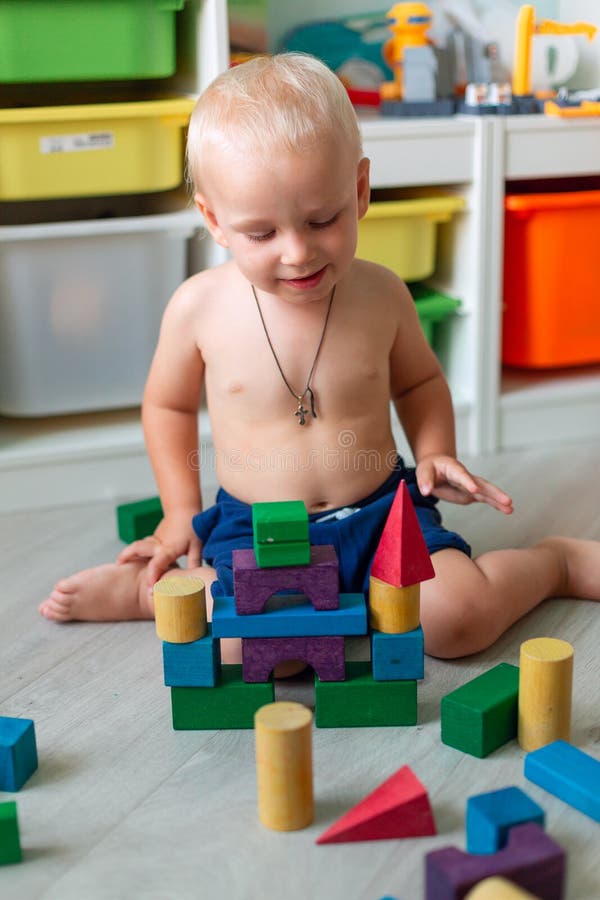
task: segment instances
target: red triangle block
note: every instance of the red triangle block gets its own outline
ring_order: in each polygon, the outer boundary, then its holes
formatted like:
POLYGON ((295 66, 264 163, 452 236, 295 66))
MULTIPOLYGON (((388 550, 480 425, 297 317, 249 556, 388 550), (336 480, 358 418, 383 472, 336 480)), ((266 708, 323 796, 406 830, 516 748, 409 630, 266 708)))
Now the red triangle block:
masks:
POLYGON ((435 574, 411 498, 405 481, 402 480, 397 490, 372 563, 371 574, 380 580, 397 587, 406 587, 433 578, 435 574))
POLYGON ((435 835, 437 833, 434 819, 426 789, 409 766, 405 765, 344 815, 316 840, 317 844, 389 839, 435 835))

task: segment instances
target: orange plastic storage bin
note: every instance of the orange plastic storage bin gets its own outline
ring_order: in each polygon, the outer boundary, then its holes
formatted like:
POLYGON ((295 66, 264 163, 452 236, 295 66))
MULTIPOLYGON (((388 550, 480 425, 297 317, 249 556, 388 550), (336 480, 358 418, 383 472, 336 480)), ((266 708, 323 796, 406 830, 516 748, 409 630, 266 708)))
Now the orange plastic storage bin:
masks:
POLYGON ((600 363, 600 190, 562 193, 507 195, 505 199, 504 294, 502 360, 506 365, 530 368, 551 368, 600 363))

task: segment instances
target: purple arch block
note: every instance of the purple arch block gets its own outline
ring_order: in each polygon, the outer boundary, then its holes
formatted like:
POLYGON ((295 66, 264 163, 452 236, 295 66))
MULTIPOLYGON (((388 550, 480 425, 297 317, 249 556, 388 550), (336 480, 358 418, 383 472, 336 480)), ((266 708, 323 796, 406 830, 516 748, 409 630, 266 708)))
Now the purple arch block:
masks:
POLYGON ((283 566, 264 568, 258 566, 253 548, 233 550, 233 569, 235 602, 237 613, 242 615, 262 612, 269 598, 278 591, 289 590, 296 591, 307 596, 316 610, 331 610, 339 608, 339 563, 334 547, 330 545, 312 545, 310 551, 310 563, 306 565, 283 566))
POLYGON ((345 649, 343 636, 319 636, 318 637, 242 638, 242 661, 244 681, 250 683, 267 682, 273 670, 277 664, 291 660, 301 660, 311 666, 322 681, 345 681, 345 649))
POLYGON ((561 847, 546 834, 538 824, 532 822, 510 828, 507 846, 493 854, 473 855, 464 852, 455 847, 448 847, 428 853, 425 859, 425 900, 461 900, 475 884, 484 879, 495 875, 504 876, 542 900, 562 900, 565 880, 565 854, 561 847))

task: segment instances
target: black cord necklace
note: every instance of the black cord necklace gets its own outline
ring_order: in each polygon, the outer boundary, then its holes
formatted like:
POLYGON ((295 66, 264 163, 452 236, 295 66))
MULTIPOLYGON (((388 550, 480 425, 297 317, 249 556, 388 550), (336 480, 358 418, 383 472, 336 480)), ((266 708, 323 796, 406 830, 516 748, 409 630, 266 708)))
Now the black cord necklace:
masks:
POLYGON ((304 390, 301 394, 295 392, 286 378, 270 338, 254 285, 251 285, 252 290, 266 338, 283 381, 289 391, 297 402, 297 408, 294 414, 298 419, 298 425, 306 425, 306 417, 309 411, 303 405, 304 398, 308 395, 310 404, 310 412, 313 418, 317 418, 314 393, 310 385, 311 380, 324 339, 335 293, 335 284, 332 289, 321 335, 304 390))

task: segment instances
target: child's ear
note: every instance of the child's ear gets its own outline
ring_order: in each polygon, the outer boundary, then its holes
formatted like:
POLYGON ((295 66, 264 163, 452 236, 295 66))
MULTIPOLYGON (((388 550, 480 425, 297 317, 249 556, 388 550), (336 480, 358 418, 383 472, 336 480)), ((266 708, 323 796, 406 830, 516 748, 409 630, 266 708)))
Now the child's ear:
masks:
POLYGON ((358 164, 357 175, 357 184, 358 216, 360 220, 366 213, 369 205, 370 197, 370 181, 369 177, 370 167, 370 160, 364 156, 358 164))
POLYGON ((199 193, 194 194, 194 203, 204 218, 206 226, 214 240, 222 247, 228 248, 228 243, 219 224, 213 211, 208 204, 206 197, 199 193))

